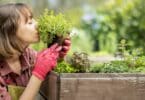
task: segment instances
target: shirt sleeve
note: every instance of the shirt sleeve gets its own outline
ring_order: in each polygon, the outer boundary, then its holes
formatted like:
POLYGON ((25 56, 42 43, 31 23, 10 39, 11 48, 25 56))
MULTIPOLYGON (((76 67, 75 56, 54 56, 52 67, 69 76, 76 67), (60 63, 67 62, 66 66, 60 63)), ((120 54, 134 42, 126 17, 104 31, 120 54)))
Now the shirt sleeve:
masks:
POLYGON ((0 100, 11 100, 10 94, 7 92, 7 89, 4 81, 0 75, 0 100))

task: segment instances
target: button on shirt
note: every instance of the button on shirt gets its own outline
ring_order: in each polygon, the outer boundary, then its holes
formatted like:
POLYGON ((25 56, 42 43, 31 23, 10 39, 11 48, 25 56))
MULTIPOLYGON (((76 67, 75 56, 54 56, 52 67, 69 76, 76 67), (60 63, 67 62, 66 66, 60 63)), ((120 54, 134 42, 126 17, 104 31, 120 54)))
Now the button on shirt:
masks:
POLYGON ((21 69, 21 75, 19 75, 13 72, 10 68, 8 64, 5 60, 0 60, 0 100, 11 100, 7 91, 7 85, 13 85, 26 87, 26 86, 28 83, 32 73, 31 74, 32 70, 32 69, 36 60, 37 52, 29 48, 27 48, 24 53, 20 56, 21 69))

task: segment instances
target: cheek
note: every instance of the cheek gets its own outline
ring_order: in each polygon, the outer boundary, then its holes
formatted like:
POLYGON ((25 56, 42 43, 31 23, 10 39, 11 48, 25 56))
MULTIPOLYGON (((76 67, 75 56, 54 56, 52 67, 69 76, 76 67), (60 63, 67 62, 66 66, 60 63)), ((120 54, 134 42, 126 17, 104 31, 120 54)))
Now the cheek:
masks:
POLYGON ((27 30, 25 29, 27 28, 22 27, 24 28, 19 28, 18 33, 17 31, 16 35, 18 38, 19 39, 23 41, 28 38, 29 38, 29 33, 28 35, 29 31, 27 30))
POLYGON ((27 26, 23 26, 25 27, 22 27, 18 34, 22 35, 23 37, 30 36, 33 31, 31 27, 27 26))
POLYGON ((38 38, 37 34, 38 36, 37 32, 38 33, 34 25, 30 25, 26 24, 28 25, 22 25, 24 26, 20 27, 17 33, 17 37, 21 40, 24 41, 32 41, 36 39, 34 38, 38 38))
POLYGON ((37 31, 33 25, 27 25, 24 30, 26 30, 27 33, 26 34, 32 35, 36 33, 37 31))

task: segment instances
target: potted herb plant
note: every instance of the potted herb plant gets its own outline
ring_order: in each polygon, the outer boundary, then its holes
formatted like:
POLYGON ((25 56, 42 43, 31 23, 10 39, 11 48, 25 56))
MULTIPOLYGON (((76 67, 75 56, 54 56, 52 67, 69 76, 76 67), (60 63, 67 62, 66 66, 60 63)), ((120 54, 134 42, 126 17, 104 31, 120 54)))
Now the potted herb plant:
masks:
POLYGON ((69 30, 70 32, 71 25, 70 21, 68 21, 66 17, 61 13, 57 14, 53 14, 55 13, 52 11, 48 11, 50 10, 45 9, 44 13, 38 18, 38 28, 41 35, 39 36, 41 36, 41 40, 48 45, 46 46, 48 47, 53 44, 57 42, 57 43, 61 45, 65 37, 69 35, 69 30))

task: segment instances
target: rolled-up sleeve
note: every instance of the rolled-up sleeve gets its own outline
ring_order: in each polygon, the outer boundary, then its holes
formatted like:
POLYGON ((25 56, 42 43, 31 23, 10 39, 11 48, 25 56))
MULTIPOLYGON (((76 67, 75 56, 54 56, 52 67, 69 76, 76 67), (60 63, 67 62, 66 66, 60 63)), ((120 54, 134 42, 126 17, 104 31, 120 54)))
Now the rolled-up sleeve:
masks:
POLYGON ((7 91, 6 85, 5 85, 3 80, 1 76, 0 77, 0 100, 11 100, 11 98, 8 92, 7 91))

